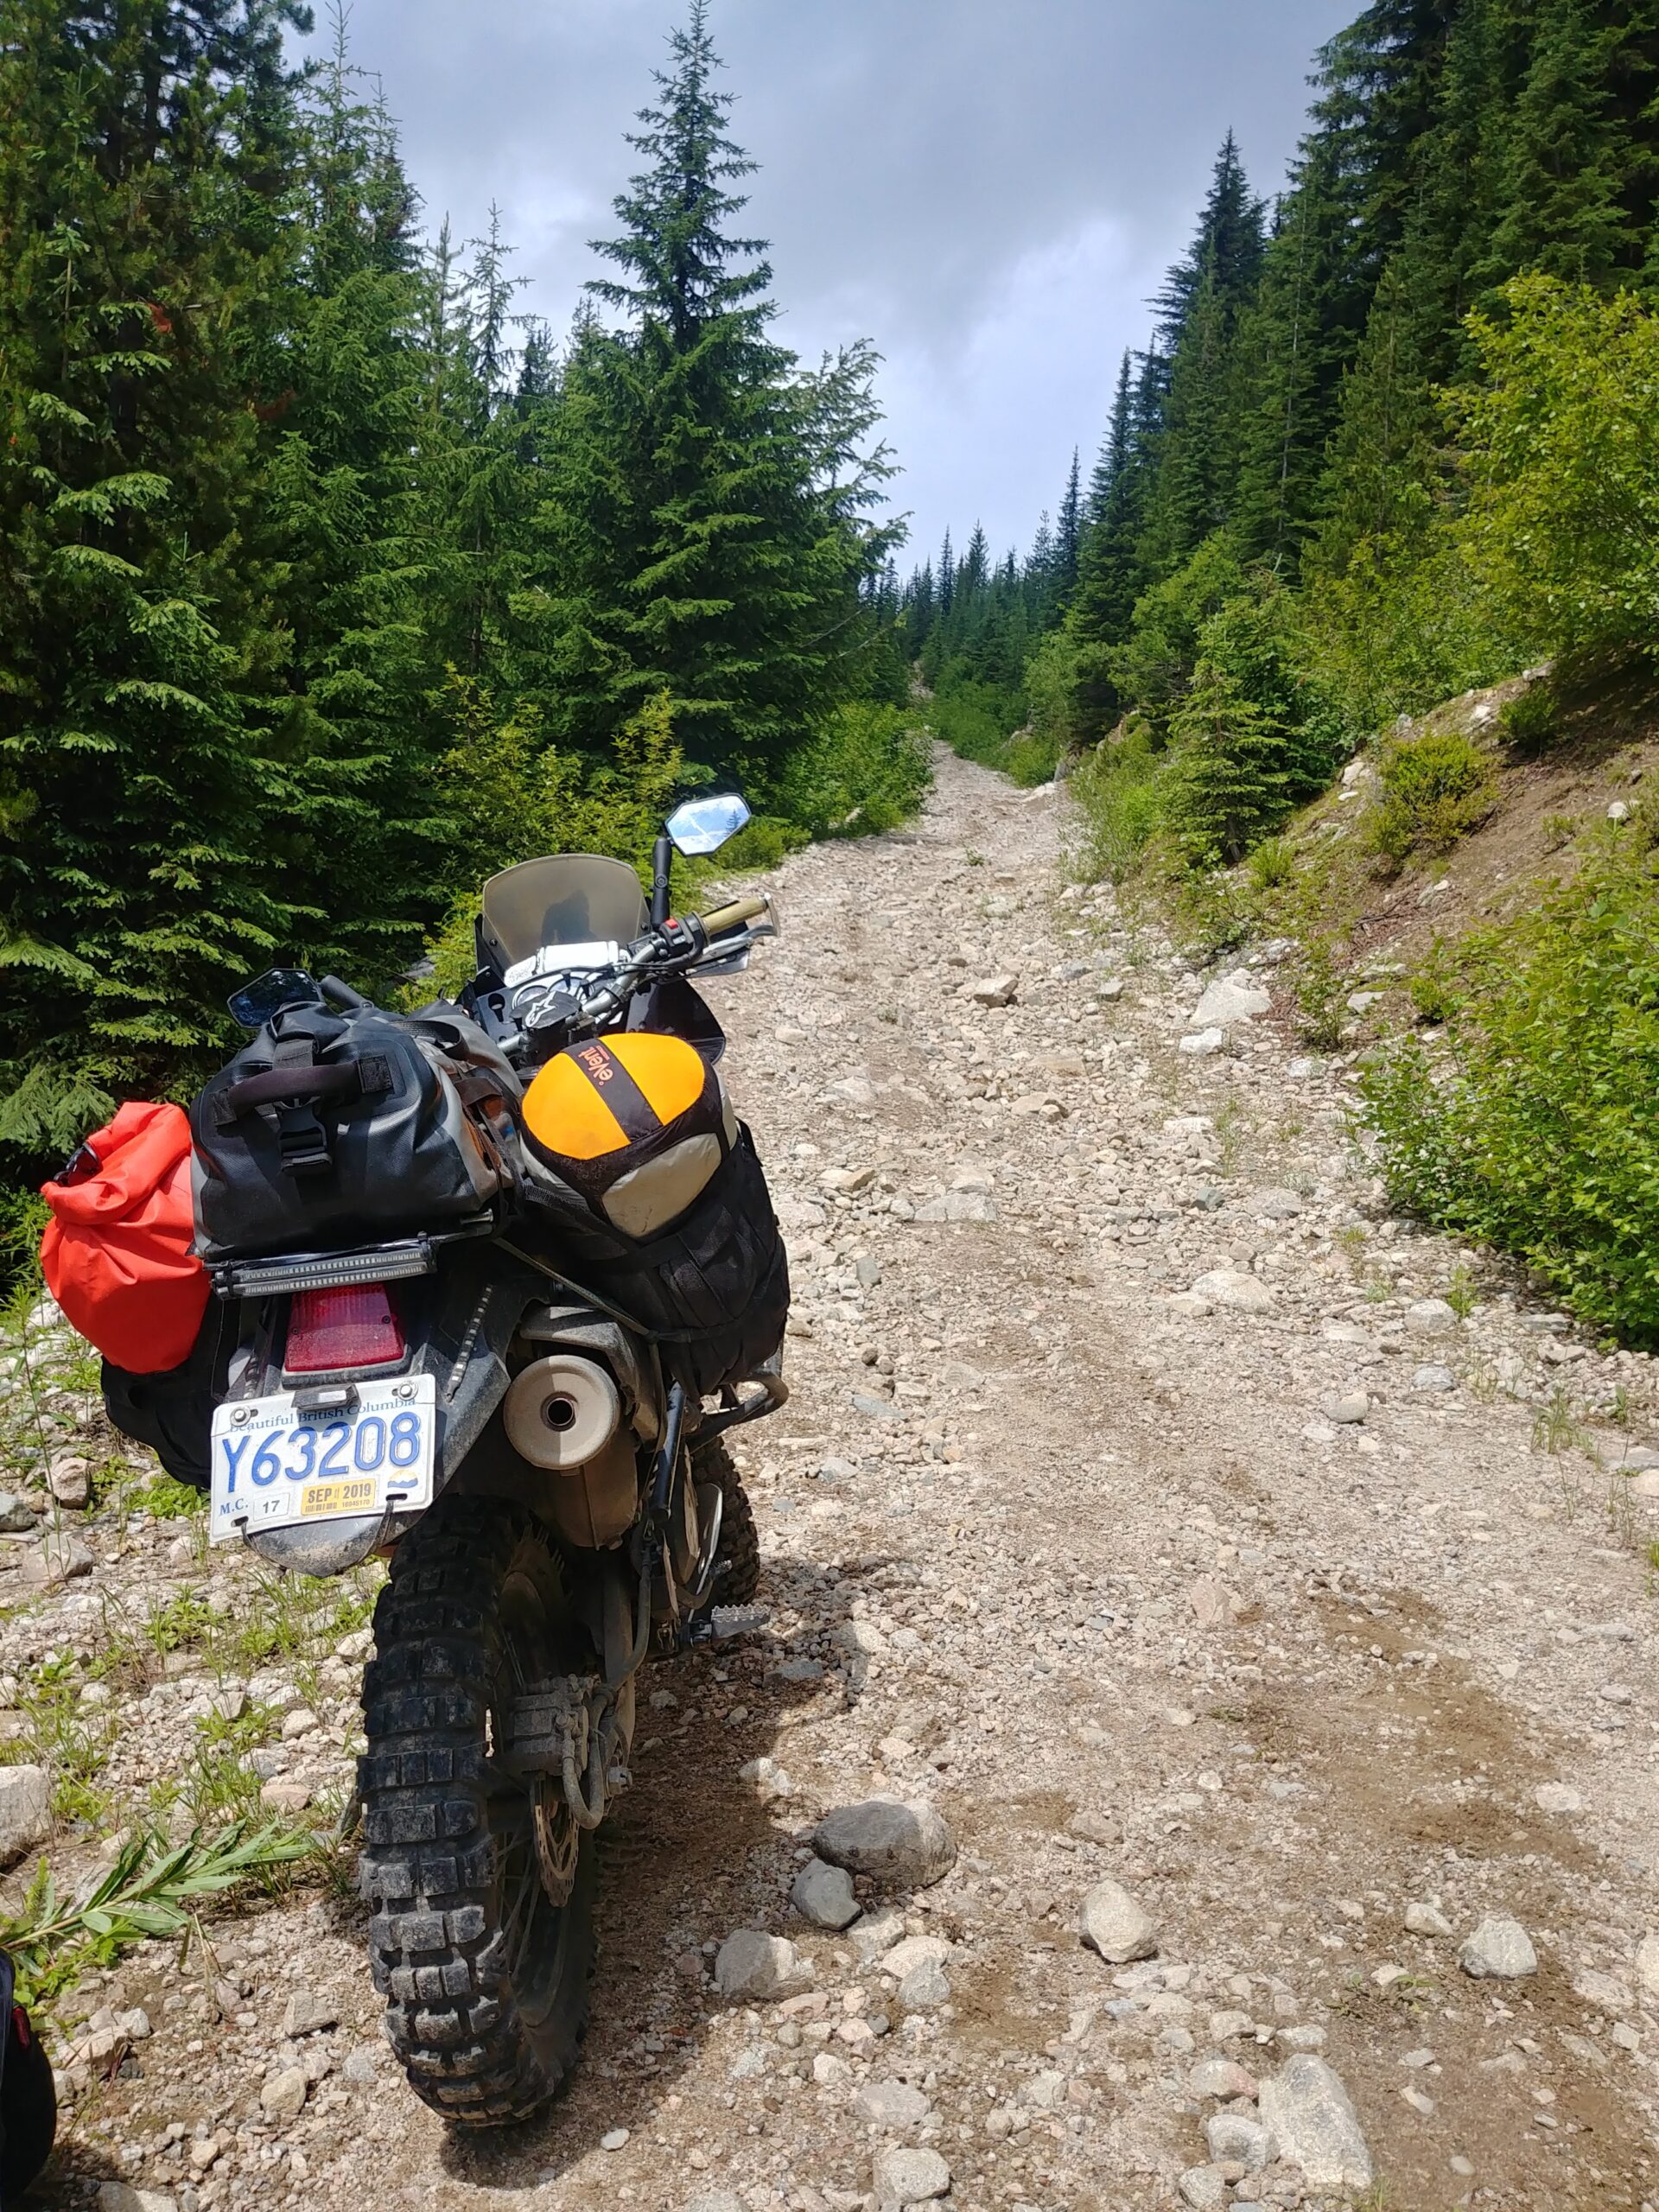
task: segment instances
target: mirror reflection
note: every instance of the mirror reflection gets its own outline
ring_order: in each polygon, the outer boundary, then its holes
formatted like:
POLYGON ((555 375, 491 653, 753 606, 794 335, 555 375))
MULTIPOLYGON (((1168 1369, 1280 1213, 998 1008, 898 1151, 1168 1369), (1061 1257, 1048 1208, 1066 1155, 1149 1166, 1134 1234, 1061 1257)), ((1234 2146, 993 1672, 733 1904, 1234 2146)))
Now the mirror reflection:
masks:
POLYGON ((717 850, 751 821, 751 810, 741 794, 707 794, 685 802, 670 816, 664 827, 677 852, 687 857, 706 855, 717 850))

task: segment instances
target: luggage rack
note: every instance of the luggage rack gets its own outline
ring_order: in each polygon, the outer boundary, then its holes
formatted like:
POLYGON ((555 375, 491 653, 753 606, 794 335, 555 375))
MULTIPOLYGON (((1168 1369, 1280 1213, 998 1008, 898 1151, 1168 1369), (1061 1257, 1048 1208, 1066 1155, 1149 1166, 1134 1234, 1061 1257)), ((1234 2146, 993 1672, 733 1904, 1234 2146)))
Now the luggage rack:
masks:
POLYGON ((217 1294, 224 1299, 252 1299, 308 1291, 358 1287, 431 1274, 436 1271, 438 1249, 446 1244, 490 1235, 495 1224, 486 1214, 451 1230, 346 1251, 294 1254, 213 1263, 208 1269, 217 1294))

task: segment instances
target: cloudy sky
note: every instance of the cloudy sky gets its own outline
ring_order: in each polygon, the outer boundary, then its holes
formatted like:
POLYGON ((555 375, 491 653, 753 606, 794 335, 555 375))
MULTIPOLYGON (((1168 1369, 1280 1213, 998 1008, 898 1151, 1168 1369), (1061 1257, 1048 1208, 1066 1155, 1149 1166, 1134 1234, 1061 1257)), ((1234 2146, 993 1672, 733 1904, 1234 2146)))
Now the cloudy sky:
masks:
MULTIPOLYGON (((1314 48, 1357 11, 1357 0, 712 0, 737 136, 760 163, 746 223, 771 241, 781 339, 804 355, 864 335, 885 355, 880 387, 898 461, 895 504, 912 512, 913 556, 982 518, 995 549, 1028 542, 1040 508, 1055 505, 1074 443, 1093 457, 1122 348, 1145 340, 1147 297, 1187 239, 1218 143, 1232 126, 1258 190, 1277 188, 1301 128, 1314 48)), ((461 238, 476 234, 498 203, 524 286, 518 304, 563 327, 594 263, 587 241, 610 228, 610 204, 633 163, 624 138, 680 5, 677 0, 353 0, 349 30, 355 60, 380 77, 432 225, 448 212, 461 238)))

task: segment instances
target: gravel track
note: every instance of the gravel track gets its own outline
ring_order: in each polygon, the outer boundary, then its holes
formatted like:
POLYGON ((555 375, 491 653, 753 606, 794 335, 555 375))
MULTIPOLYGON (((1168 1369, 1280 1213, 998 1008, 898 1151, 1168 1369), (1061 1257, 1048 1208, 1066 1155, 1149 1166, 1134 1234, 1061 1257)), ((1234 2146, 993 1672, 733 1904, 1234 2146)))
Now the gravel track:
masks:
MULTIPOLYGON (((154 1949, 86 2000, 150 2012, 130 2072, 83 2097, 56 2201, 81 2202, 112 2176, 192 2209, 372 2202, 381 2212, 632 2205, 671 2212, 852 2212, 892 2147, 937 2152, 961 2207, 1142 2212, 1184 2204, 1634 2209, 1657 2198, 1658 1924, 1653 1520, 1651 1363, 1601 1356, 1496 1273, 1389 1219, 1344 1133, 1344 1067, 1301 1060, 1274 1011, 1228 1023, 1224 1051, 1182 1052, 1205 982, 1097 893, 1063 888, 1067 802, 947 758, 914 831, 803 854, 782 878, 785 934, 720 995, 735 1084, 779 1196, 796 1275, 788 1409, 738 1440, 762 1533, 764 1637, 658 1670, 645 1687, 634 1783, 603 1834, 594 2019, 573 2088, 547 2119, 498 2141, 453 2142, 397 2079, 381 2048, 354 1904, 302 1898, 219 1926, 220 2005, 154 1949), (950 1948, 910 2010, 858 1939, 806 1925, 787 1893, 822 1813, 883 1791, 933 1802, 956 1830, 956 1866, 932 1888, 860 1897, 950 1948), (1211 2158, 1201 2122, 1222 2110, 1253 2126, 1252 2091, 1299 2050, 1320 2053, 1351 2094, 1380 2188, 1320 2184, 1285 2159, 1211 2158), (746 2007, 715 1994, 714 1948, 744 1926, 788 1937, 811 1970, 796 1996, 746 2007), (1116 1967, 1078 1941, 1080 1900, 1105 1878, 1122 1884, 1155 1925, 1156 1956, 1116 1967), (1540 1963, 1524 1980, 1471 1979, 1459 1948, 1489 1914, 1522 1923, 1540 1963), (297 2117, 262 2109, 262 2083, 308 2076, 297 2117), (302 1998, 338 2023, 308 2033, 302 1998)), ((325 1756, 346 1772, 345 1703, 325 1756)), ((202 1571, 156 1555, 171 1587, 202 1571)))

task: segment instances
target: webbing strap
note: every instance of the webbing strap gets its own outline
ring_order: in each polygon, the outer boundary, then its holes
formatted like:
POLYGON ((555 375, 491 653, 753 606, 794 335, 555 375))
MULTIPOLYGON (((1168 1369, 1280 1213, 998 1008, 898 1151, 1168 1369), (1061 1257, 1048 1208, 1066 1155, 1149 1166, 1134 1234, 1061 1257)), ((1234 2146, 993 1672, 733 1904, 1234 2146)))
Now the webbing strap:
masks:
POLYGON ((658 1135, 664 1124, 625 1065, 608 1045, 597 1039, 571 1048, 570 1058, 591 1084, 630 1141, 658 1135))

